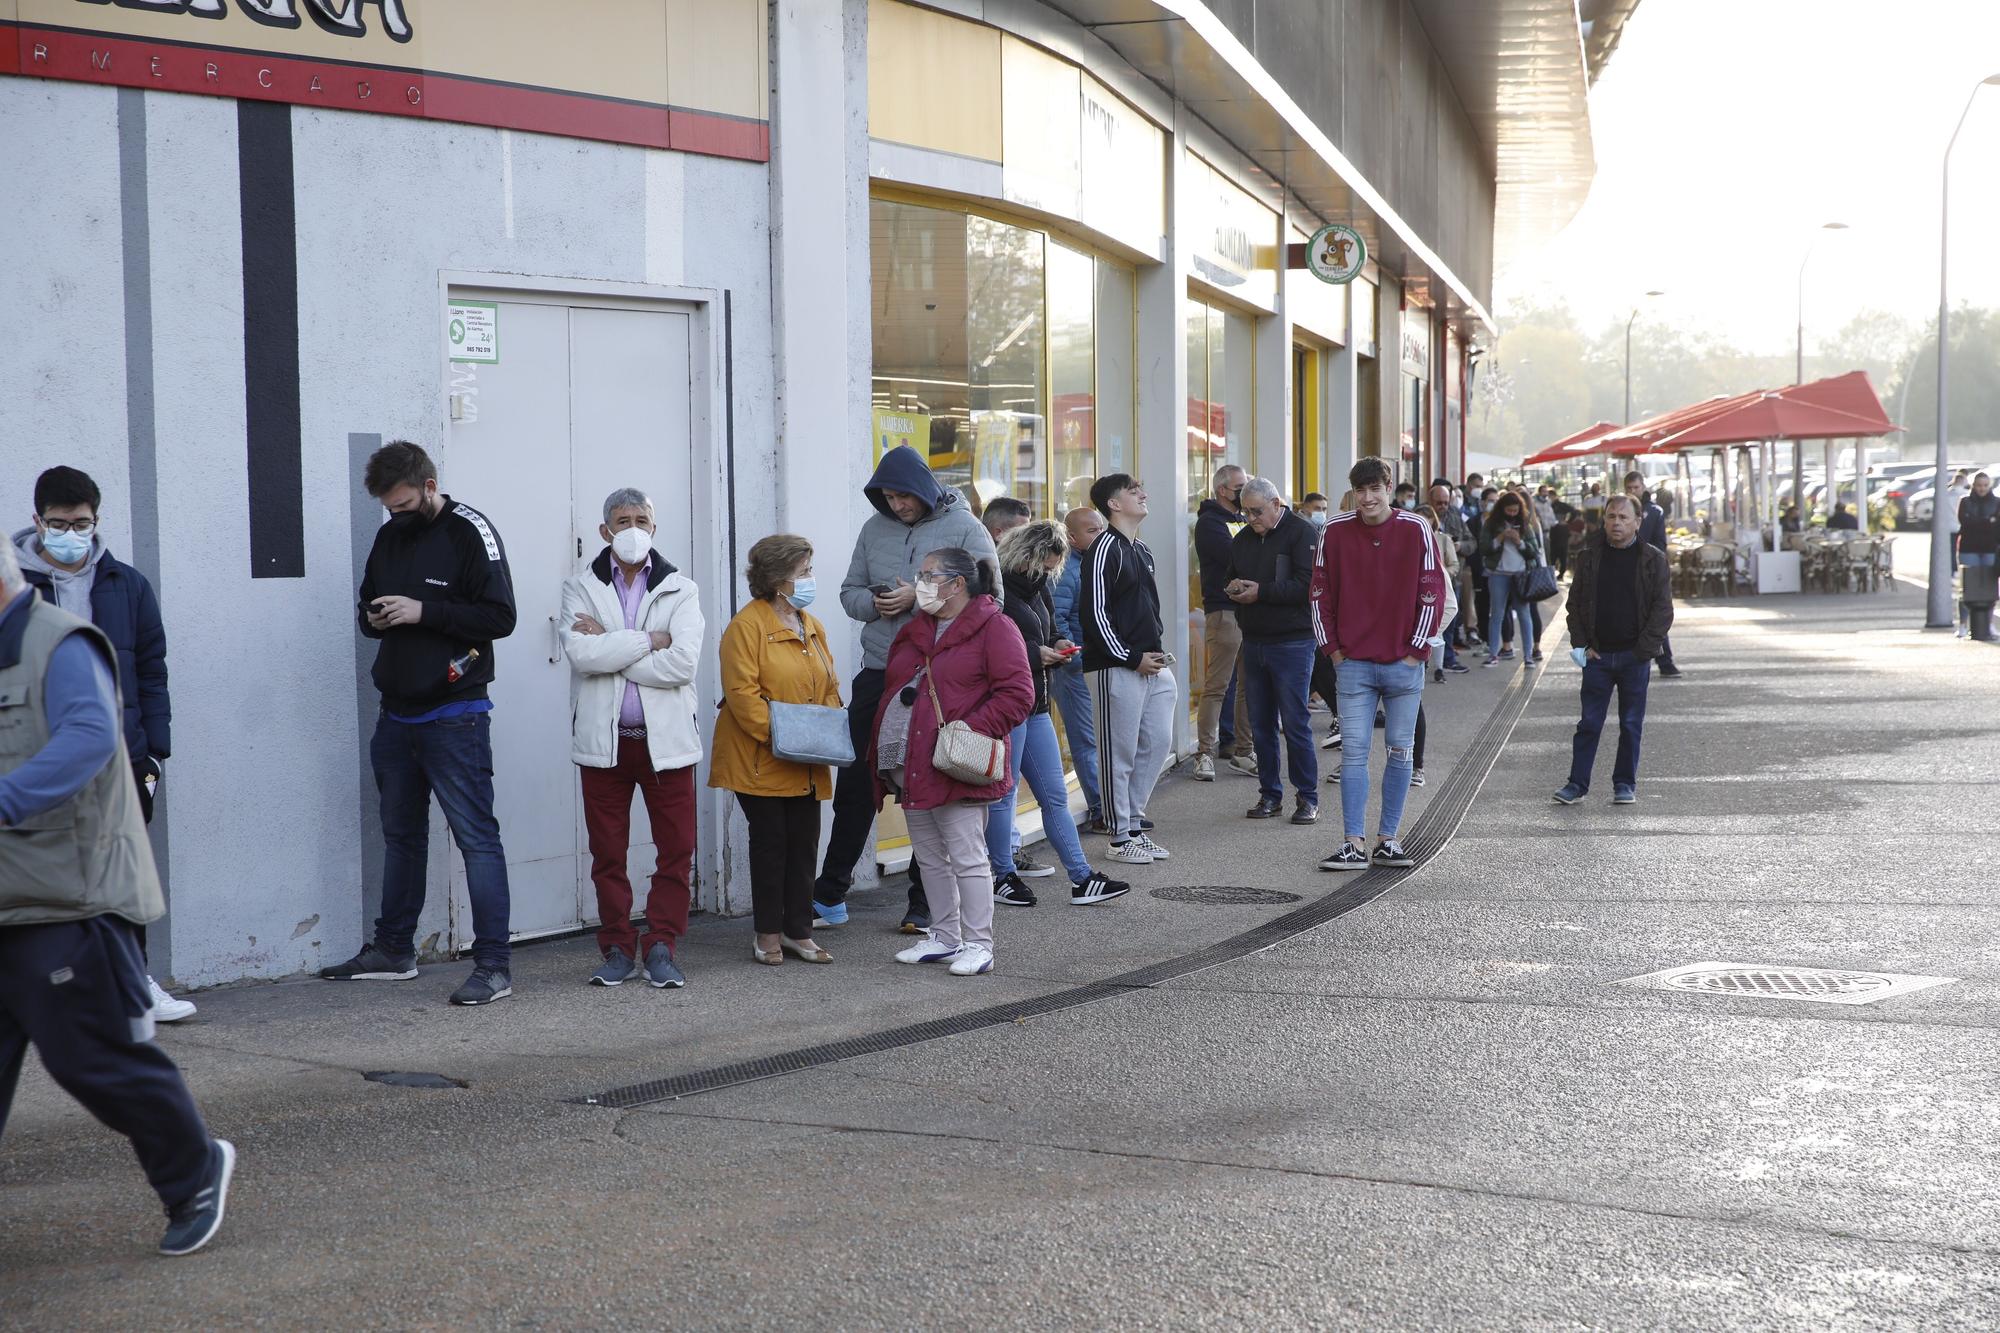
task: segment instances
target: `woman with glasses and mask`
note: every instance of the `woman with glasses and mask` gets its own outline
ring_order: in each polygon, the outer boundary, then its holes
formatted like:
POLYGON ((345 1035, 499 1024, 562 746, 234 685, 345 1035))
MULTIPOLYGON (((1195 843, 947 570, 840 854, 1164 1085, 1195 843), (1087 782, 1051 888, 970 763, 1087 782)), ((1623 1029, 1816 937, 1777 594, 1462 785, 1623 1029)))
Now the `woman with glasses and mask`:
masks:
POLYGON ((1501 493, 1482 527, 1482 543, 1489 595, 1488 656, 1483 665, 1491 668, 1501 660, 1503 628, 1511 614, 1517 623, 1524 663, 1531 664, 1538 650, 1531 604, 1514 594, 1514 577, 1542 561, 1540 530, 1521 495, 1512 491, 1501 493))
POLYGON ((994 573, 963 548, 947 547, 924 556, 915 585, 915 614, 898 632, 889 650, 883 699, 877 710, 867 762, 876 779, 876 801, 894 794, 903 812, 930 910, 930 934, 896 955, 897 961, 912 964, 945 963, 953 976, 989 974, 994 964, 992 925, 994 884, 986 837, 988 807, 1013 787, 1005 770, 994 782, 975 785, 940 771, 933 763, 939 733, 947 723, 962 722, 978 735, 1004 742, 1034 711, 1036 692, 1022 635, 996 603, 994 573))

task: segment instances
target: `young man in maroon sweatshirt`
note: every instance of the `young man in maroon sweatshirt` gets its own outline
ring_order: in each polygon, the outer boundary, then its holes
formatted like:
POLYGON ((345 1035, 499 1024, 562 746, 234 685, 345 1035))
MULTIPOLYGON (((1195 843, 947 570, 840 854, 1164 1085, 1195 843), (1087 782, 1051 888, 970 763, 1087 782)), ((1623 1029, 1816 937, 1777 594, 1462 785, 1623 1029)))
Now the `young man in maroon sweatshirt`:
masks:
POLYGON ((1393 476, 1384 460, 1365 457, 1349 471, 1357 509, 1333 516, 1322 536, 1312 592, 1313 626, 1319 649, 1338 670, 1337 703, 1344 744, 1341 773, 1344 843, 1318 864, 1321 870, 1339 871, 1414 864, 1397 839, 1411 780, 1415 730, 1431 640, 1444 629, 1445 574, 1432 529, 1418 513, 1393 508, 1393 476), (1378 704, 1385 713, 1387 755, 1377 840, 1371 859, 1364 830, 1369 787, 1368 762, 1378 704))

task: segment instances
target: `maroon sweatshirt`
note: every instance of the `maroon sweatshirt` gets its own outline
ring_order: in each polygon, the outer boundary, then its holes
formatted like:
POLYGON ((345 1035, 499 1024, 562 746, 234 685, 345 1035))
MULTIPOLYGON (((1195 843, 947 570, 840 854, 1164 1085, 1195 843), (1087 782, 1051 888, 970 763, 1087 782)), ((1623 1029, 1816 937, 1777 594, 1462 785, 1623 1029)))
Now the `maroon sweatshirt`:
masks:
POLYGON ((1333 515, 1322 537, 1311 597, 1314 632, 1322 653, 1340 652, 1345 658, 1385 664, 1429 654, 1429 641, 1445 629, 1441 619, 1445 598, 1445 575, 1429 522, 1414 512, 1396 509, 1383 523, 1370 528, 1356 511, 1333 515))

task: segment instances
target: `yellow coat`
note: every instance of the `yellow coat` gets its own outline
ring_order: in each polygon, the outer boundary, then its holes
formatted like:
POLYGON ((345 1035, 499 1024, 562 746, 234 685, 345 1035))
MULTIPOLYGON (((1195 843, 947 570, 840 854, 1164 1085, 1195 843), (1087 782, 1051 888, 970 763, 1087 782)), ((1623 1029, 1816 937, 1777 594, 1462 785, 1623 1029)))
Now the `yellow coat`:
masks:
POLYGON ((810 794, 821 801, 831 798, 832 781, 829 767, 779 760, 771 753, 768 701, 841 707, 838 681, 822 624, 805 611, 800 614, 807 641, 784 624, 768 601, 752 600, 728 624, 719 642, 722 700, 712 737, 709 786, 751 795, 780 797, 810 794))

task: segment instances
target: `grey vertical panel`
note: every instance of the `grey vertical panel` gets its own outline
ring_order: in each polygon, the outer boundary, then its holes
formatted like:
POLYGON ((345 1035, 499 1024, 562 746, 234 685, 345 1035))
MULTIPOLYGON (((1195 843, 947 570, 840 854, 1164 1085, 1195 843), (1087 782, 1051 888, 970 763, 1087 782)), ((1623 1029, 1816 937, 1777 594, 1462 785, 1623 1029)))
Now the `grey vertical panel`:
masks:
MULTIPOLYGON (((379 712, 379 695, 371 679, 377 644, 361 635, 357 627, 354 633, 357 735, 360 739, 357 774, 359 848, 362 886, 357 942, 372 940, 372 923, 380 911, 384 846, 369 748, 379 712)), ((383 437, 377 433, 349 433, 350 468, 351 586, 358 590, 365 564, 384 516, 380 504, 361 487, 360 481, 368 456, 383 445, 383 437)), ((326 961, 332 962, 344 957, 344 941, 336 929, 326 933, 333 950, 326 961)))
MULTIPOLYGON (((126 418, 130 493, 126 500, 132 526, 131 563, 152 581, 165 611, 171 604, 161 563, 150 253, 149 190, 145 93, 136 89, 118 89, 117 97, 126 418)), ((170 855, 171 783, 163 783, 149 833, 162 887, 171 910, 170 855)), ((147 935, 149 964, 159 977, 172 975, 171 915, 147 935)))

